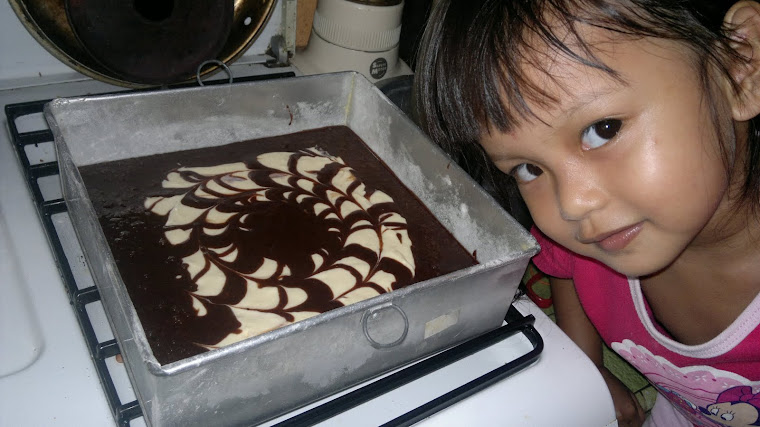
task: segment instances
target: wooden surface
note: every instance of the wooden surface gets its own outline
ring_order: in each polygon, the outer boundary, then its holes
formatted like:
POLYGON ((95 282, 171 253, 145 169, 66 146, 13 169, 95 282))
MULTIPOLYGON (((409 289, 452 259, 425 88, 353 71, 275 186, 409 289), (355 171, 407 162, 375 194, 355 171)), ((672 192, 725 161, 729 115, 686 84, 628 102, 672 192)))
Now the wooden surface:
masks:
POLYGON ((317 0, 298 0, 297 5, 297 23, 296 44, 296 48, 303 48, 307 46, 312 27, 314 12, 317 5, 317 0))

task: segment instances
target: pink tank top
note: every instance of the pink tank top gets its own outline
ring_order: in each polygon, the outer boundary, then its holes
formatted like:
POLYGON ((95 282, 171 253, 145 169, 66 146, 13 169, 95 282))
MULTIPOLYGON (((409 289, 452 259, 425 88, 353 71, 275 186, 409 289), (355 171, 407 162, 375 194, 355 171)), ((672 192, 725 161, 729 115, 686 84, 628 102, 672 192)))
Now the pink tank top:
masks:
POLYGON ((760 425, 760 320, 760 294, 756 297, 740 316, 725 330, 715 338, 703 344, 692 346, 676 342, 654 321, 650 308, 642 293, 638 279, 625 277, 595 260, 577 255, 552 241, 535 228, 531 231, 543 249, 533 260, 536 266, 547 275, 573 280, 583 308, 605 343, 640 371, 687 420, 698 426, 739 426, 760 425))

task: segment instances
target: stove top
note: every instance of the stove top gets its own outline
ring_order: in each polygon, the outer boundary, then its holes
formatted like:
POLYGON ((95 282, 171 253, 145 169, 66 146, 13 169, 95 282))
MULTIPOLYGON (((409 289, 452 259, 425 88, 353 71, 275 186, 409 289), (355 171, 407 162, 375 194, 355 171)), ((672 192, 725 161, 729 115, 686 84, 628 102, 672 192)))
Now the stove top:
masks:
MULTIPOLYGON (((65 420, 63 424, 92 425, 140 425, 144 422, 123 365, 117 361, 118 347, 111 332, 62 200, 52 137, 40 112, 47 98, 94 92, 102 85, 91 81, 25 89, 21 91, 0 91, 0 99, 4 102, 9 132, 0 143, 3 184, 0 188, 0 237, 4 262, 0 266, 4 277, 12 277, 5 304, 15 306, 14 316, 3 324, 3 340, 11 336, 10 352, 2 352, 4 372, 0 372, 0 395, 3 399, 0 425, 16 425, 28 418, 45 425, 54 420, 65 420), (36 101, 18 102, 29 96, 38 97, 36 101)), ((453 420, 488 419, 513 420, 513 411, 503 412, 505 395, 515 404, 513 409, 540 420, 548 414, 537 404, 546 400, 539 396, 564 393, 563 398, 585 407, 594 402, 587 415, 595 422, 583 425, 607 425, 615 418, 610 404, 600 409, 597 403, 608 400, 605 387, 595 368, 537 307, 528 301, 519 301, 511 311, 512 321, 468 346, 461 346, 400 371, 394 372, 367 387, 348 390, 339 395, 267 423, 287 425, 362 425, 409 425, 415 423, 447 424, 453 420)))
MULTIPOLYGON (((121 400, 114 379, 123 374, 117 365, 110 367, 120 356, 119 343, 105 330, 98 335, 96 328, 102 324, 99 292, 87 268, 87 262, 80 247, 64 200, 60 191, 59 170, 54 152, 52 131, 45 129, 24 131, 25 121, 42 113, 44 105, 50 100, 42 100, 23 103, 5 105, 5 111, 12 142, 23 171, 39 217, 50 245, 67 294, 112 413, 118 425, 127 425, 133 420, 142 416, 142 411, 137 400, 121 400)), ((441 396, 389 421, 387 425, 409 425, 433 414, 534 363, 543 349, 543 340, 533 326, 535 319, 533 315, 523 316, 512 306, 503 327, 377 380, 277 424, 290 426, 309 425, 325 420, 393 390, 495 344, 517 333, 522 333, 531 343, 532 349, 518 358, 503 360, 504 364, 441 396)), ((20 339, 27 341, 13 346, 27 351, 14 353, 21 358, 26 352, 32 358, 38 346, 31 319, 21 323, 21 334, 15 334, 14 342, 20 339)), ((293 71, 240 79, 236 82, 266 79, 294 77, 293 71)), ((10 258, 12 252, 6 249, 10 258)))
MULTIPOLYGON (((55 61, 28 35, 5 4, 0 9, 0 21, 3 27, 0 50, 14 53, 14 61, 0 62, 0 104, 6 109, 0 134, 0 272, 3 294, 0 298, 0 425, 70 425, 85 426, 122 425, 138 426, 145 424, 123 364, 117 360, 118 350, 62 200, 52 139, 40 109, 47 99, 113 92, 122 89, 83 77, 55 61)), ((385 423, 431 425, 567 425, 567 419, 576 420, 578 425, 593 426, 615 425, 614 410, 602 378, 591 362, 532 302, 523 299, 513 305, 511 323, 481 338, 471 347, 462 347, 411 366, 405 373, 391 372, 368 388, 354 388, 266 423, 266 425, 379 425, 385 423), (551 401, 551 411, 544 408, 551 401)), ((231 68, 234 76, 279 77, 283 73, 299 71, 266 68, 258 60, 236 62, 231 68)))

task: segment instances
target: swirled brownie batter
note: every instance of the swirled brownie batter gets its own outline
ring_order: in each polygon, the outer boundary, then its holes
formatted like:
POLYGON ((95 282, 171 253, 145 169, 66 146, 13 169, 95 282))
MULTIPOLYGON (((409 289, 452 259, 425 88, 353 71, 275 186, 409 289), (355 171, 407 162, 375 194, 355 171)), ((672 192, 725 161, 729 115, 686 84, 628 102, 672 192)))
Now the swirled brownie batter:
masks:
POLYGON ((227 145, 87 166, 79 169, 121 274, 158 362, 164 364, 228 344, 367 298, 475 264, 471 256, 348 127, 332 127, 227 145))

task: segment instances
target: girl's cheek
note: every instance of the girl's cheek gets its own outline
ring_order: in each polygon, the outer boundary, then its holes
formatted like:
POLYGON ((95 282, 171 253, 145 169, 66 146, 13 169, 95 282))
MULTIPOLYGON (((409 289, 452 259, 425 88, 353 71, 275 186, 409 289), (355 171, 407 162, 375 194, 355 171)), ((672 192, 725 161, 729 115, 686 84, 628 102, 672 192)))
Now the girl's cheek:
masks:
POLYGON ((534 222, 542 231, 547 232, 553 222, 550 218, 557 217, 557 209, 556 204, 551 201, 555 198, 552 197, 544 191, 536 190, 538 191, 526 191, 521 193, 528 209, 534 222))
MULTIPOLYGON (((550 185, 536 186, 535 190, 523 196, 534 223, 537 228, 548 237, 560 244, 566 246, 572 244, 574 232, 566 221, 562 218, 556 196, 550 185)), ((543 184, 549 184, 545 182, 543 184)))

